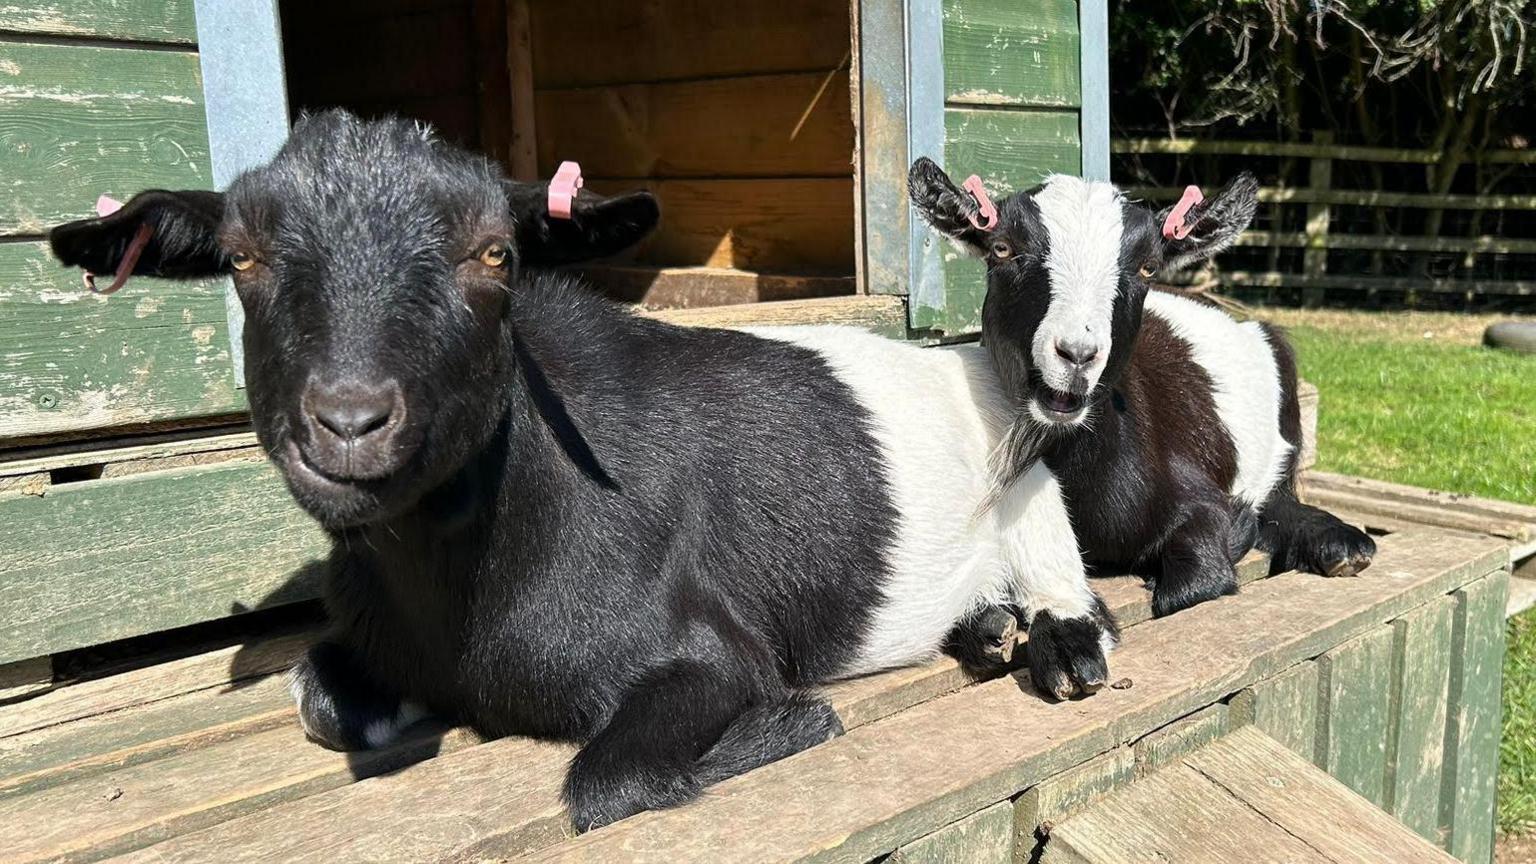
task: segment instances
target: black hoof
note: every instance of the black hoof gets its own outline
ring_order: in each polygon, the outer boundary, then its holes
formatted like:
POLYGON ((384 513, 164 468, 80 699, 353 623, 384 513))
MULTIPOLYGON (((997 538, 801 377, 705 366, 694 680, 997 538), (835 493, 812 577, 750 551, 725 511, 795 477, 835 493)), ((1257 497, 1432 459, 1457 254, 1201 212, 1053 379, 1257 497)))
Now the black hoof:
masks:
POLYGON ((344 650, 331 643, 321 642, 312 647, 290 672, 290 691, 296 702, 299 719, 308 738, 329 749, 341 751, 365 750, 385 746, 408 724, 418 718, 405 709, 398 697, 380 693, 361 681, 354 664, 344 650))
POLYGON ((1376 551, 1376 543, 1367 533, 1346 524, 1338 523, 1320 531, 1312 541, 1311 557, 1315 564, 1315 572, 1330 577, 1353 577, 1371 565, 1376 551))
POLYGON ((1108 683, 1108 667, 1106 653, 1118 640, 1118 630, 1102 601, 1098 601, 1096 610, 1087 617, 1067 619, 1059 618, 1046 611, 1036 613, 1029 627, 1029 637, 1025 647, 1032 682, 1041 693, 1063 700, 1095 693, 1108 683))
POLYGON ((990 606, 973 613, 956 625, 947 638, 944 650, 975 676, 990 676, 1000 674, 1014 667, 1017 650, 1019 625, 1018 615, 1010 608, 1003 606, 990 606))

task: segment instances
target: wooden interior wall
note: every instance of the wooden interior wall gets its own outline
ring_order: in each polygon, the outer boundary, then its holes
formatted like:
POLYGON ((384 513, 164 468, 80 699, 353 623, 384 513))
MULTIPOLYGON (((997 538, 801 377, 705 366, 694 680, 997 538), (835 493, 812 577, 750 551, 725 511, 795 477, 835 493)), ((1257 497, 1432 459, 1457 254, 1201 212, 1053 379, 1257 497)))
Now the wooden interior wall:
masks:
POLYGON ((445 138, 506 160, 510 112, 507 86, 505 1, 498 0, 283 0, 280 8, 290 103, 294 112, 340 106, 365 116, 398 114, 431 122, 445 138))
POLYGON ((843 0, 606 0, 529 0, 538 171, 548 177, 563 159, 580 160, 592 188, 603 192, 648 187, 661 199, 663 218, 659 232, 635 253, 636 263, 659 267, 702 267, 842 277, 854 274, 853 133, 847 72, 850 43, 849 5, 843 0))

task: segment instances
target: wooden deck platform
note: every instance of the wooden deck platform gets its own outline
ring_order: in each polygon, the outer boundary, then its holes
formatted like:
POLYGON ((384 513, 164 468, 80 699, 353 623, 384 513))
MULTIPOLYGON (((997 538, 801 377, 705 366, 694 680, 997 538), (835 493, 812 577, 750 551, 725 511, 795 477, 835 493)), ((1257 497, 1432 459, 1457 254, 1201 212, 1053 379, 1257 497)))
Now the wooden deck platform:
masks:
POLYGON ((1382 537, 1379 562, 1360 579, 1332 580, 1294 574, 1261 579, 1267 562, 1250 558, 1244 592, 1165 619, 1148 622, 1148 593, 1135 577, 1104 579, 1099 586, 1127 627, 1124 647, 1111 658, 1115 686, 1083 701, 1046 702, 1019 676, 974 684, 949 661, 838 684, 829 693, 849 733, 829 743, 713 788, 694 806, 640 816, 574 839, 556 797, 570 746, 519 739, 482 742, 465 731, 424 726, 398 747, 370 754, 333 754, 303 739, 281 673, 306 644, 308 633, 292 633, 69 685, 0 705, 0 861, 301 861, 466 860, 619 861, 936 860, 1004 861, 1034 842, 1034 830, 1101 792, 1130 781, 1191 747, 1249 723, 1267 731, 1466 861, 1487 861, 1497 739, 1498 669, 1508 557, 1504 545, 1482 538, 1412 528, 1382 537), (996 825, 1007 810, 1006 841, 958 824, 986 811, 996 825), (961 858, 934 858, 922 848, 951 848, 958 837, 981 844, 961 858))

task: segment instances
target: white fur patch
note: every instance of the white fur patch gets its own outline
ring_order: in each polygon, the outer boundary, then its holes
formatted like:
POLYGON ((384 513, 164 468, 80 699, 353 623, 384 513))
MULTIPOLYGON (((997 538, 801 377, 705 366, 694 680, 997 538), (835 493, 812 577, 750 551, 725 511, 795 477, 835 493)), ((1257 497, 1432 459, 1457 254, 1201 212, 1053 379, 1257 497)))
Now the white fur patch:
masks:
POLYGON ((891 499, 900 516, 884 603, 876 610, 863 653, 844 673, 860 674, 926 660, 936 656, 948 631, 967 613, 984 604, 1015 600, 1074 618, 1083 614, 1092 598, 1059 488, 1045 466, 1037 466, 987 513, 976 513, 988 490, 988 459, 1011 417, 988 356, 978 345, 926 350, 849 327, 748 328, 757 335, 810 348, 820 354, 871 415, 874 435, 886 458, 891 499))
POLYGON ((1076 369, 1057 355, 1057 344, 1092 346, 1098 353, 1085 372, 1090 388, 1096 383, 1110 356, 1112 315, 1120 278, 1119 259, 1123 232, 1122 195, 1113 185, 1065 175, 1051 175, 1033 197, 1048 237, 1046 267, 1050 280, 1051 302, 1031 345, 1033 359, 1048 387, 1069 392, 1076 369))
POLYGON ((1216 412, 1234 445, 1238 470, 1230 494, 1252 505, 1262 503, 1280 480, 1292 446, 1284 440, 1278 427, 1282 386, 1270 343, 1258 322, 1237 322, 1221 310, 1170 293, 1153 291, 1147 295, 1145 311, 1167 322, 1173 333, 1190 346, 1192 357, 1208 374, 1212 382, 1216 412))

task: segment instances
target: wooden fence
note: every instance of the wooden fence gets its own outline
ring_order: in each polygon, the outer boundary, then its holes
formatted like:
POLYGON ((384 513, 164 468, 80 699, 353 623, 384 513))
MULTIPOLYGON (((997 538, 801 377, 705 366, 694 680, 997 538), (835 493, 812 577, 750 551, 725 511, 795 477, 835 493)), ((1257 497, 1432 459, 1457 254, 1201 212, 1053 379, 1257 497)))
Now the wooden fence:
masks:
MULTIPOLYGON (((1319 303, 1326 292, 1374 295, 1388 293, 1412 296, 1434 294, 1509 298, 1536 295, 1536 194, 1433 194, 1364 188, 1339 188, 1334 169, 1338 162, 1368 163, 1380 178, 1390 171, 1400 183, 1404 171, 1441 164, 1440 151, 1333 145, 1327 133, 1314 133, 1312 142, 1139 139, 1118 139, 1111 144, 1121 170, 1134 157, 1222 157, 1218 163, 1235 172, 1242 157, 1280 161, 1246 167, 1263 177, 1306 177, 1306 186, 1279 185, 1260 188, 1261 214, 1236 245, 1268 250, 1268 254, 1230 255, 1228 265, 1190 279, 1216 278, 1228 289, 1265 289, 1270 300, 1282 289, 1300 289, 1304 302, 1319 303), (1526 236, 1502 236, 1480 230, 1490 213, 1501 226, 1510 225, 1526 236), (1441 230, 1446 214, 1451 225, 1441 230)), ((1536 150, 1505 150, 1480 153, 1475 164, 1511 173, 1536 168, 1536 150)), ((1118 177, 1134 195, 1155 202, 1177 200, 1183 186, 1139 185, 1118 177)), ((1138 172, 1143 180, 1150 174, 1165 183, 1175 172, 1170 169, 1138 172)))

